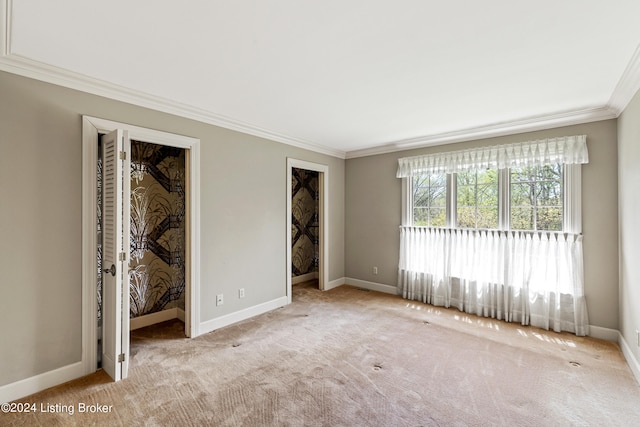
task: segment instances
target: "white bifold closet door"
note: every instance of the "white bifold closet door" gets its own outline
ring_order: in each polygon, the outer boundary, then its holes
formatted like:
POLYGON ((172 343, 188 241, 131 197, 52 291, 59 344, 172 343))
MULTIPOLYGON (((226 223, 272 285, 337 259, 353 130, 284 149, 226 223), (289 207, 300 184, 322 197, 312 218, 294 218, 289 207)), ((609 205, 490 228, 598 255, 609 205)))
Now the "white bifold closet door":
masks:
POLYGON ((102 262, 103 272, 103 308, 102 367, 116 382, 127 377, 129 353, 129 276, 128 271, 130 239, 129 233, 130 215, 130 143, 128 132, 118 129, 102 137, 103 154, 103 258, 102 262))

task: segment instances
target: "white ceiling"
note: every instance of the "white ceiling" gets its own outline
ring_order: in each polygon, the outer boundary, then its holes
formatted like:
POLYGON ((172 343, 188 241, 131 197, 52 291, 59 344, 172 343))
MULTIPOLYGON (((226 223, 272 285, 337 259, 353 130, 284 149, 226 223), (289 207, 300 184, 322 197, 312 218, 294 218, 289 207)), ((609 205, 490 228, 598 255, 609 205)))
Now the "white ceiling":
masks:
POLYGON ((281 141, 345 157, 613 117, 619 113, 621 94, 638 56, 640 0, 550 0, 524 1, 344 0, 197 1, 139 0, 88 1, 84 0, 0 0, 5 12, 2 69, 101 94, 281 141))

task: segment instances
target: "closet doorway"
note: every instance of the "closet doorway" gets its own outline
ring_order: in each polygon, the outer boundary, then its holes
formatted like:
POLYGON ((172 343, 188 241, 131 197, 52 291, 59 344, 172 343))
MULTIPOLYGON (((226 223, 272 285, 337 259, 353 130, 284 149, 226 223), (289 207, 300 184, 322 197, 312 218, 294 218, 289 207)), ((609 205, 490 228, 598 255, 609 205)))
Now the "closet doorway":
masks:
POLYGON ((296 159, 287 158, 287 298, 291 304, 292 284, 317 278, 319 290, 328 289, 327 283, 328 279, 328 193, 329 171, 328 166, 296 159))
POLYGON ((83 367, 86 374, 97 371, 99 363, 115 381, 126 378, 129 358, 129 330, 176 318, 184 321, 186 337, 198 336, 199 292, 199 140, 85 116, 83 123, 83 325, 83 367))

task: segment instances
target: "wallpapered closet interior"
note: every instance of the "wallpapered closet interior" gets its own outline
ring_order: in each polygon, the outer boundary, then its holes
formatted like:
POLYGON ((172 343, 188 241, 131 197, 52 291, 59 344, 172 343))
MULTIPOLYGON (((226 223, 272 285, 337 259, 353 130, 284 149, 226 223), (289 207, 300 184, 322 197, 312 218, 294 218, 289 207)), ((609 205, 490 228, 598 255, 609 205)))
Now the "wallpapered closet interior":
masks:
POLYGON ((292 269, 292 284, 315 280, 318 288, 317 282, 319 275, 319 259, 320 255, 319 246, 320 231, 319 222, 319 172, 315 171, 297 168, 292 168, 292 201, 291 205, 292 237, 292 249, 291 253, 292 269))

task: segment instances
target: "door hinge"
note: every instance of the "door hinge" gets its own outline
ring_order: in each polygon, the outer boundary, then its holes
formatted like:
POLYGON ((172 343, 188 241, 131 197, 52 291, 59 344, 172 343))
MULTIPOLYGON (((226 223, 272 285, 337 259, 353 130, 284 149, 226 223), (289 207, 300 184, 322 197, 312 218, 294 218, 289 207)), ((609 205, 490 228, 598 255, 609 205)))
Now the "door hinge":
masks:
POLYGON ((125 355, 126 354, 122 353, 118 355, 118 362, 121 363, 125 361, 125 355))
POLYGON ((124 151, 120 151, 119 154, 119 158, 122 160, 126 160, 127 156, 126 157, 126 152, 124 151))
POLYGON ((120 253, 119 254, 119 261, 126 261, 127 259, 127 254, 126 252, 122 252, 120 253))

